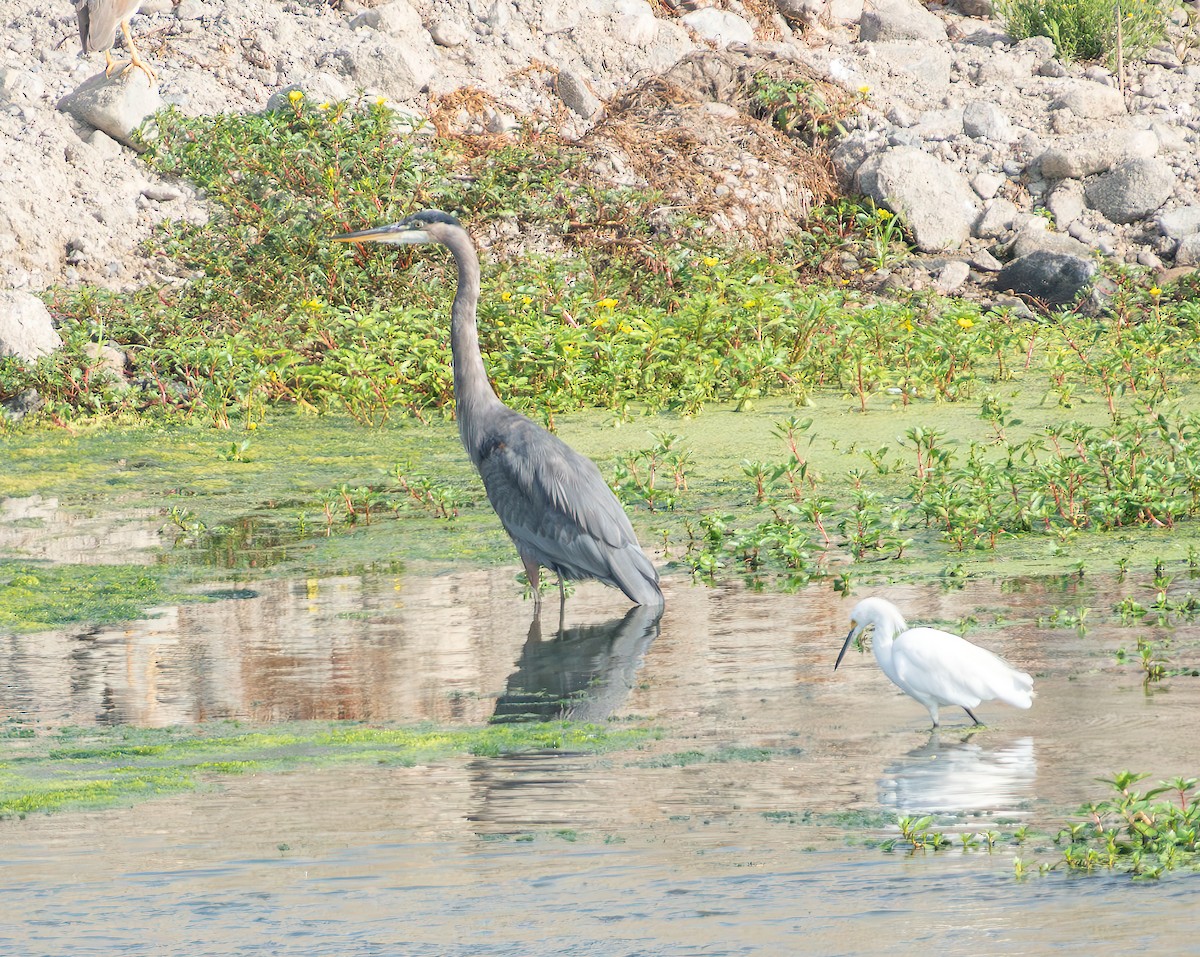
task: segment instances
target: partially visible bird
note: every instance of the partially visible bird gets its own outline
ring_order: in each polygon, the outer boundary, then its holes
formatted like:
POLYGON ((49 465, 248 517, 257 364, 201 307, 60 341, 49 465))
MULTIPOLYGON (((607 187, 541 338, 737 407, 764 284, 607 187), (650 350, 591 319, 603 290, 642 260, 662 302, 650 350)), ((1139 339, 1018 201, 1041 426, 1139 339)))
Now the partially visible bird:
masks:
POLYGON ((415 213, 398 223, 334 236, 336 242, 376 242, 394 244, 442 244, 450 250, 458 267, 457 287, 451 311, 451 341, 456 412, 461 439, 483 481, 488 498, 519 553, 533 593, 536 614, 540 612, 540 566, 558 575, 561 605, 565 603, 565 580, 595 579, 618 589, 636 604, 659 607, 664 604, 656 570, 639 545, 628 516, 596 466, 546 429, 507 407, 492 390, 480 352, 476 319, 480 282, 479 260, 469 236, 453 216, 435 209, 415 213))
POLYGON ((75 0, 82 48, 85 54, 103 50, 106 58, 106 75, 111 75, 115 66, 111 53, 118 24, 122 32, 132 60, 124 69, 136 68, 142 70, 153 85, 157 75, 140 57, 132 39, 129 22, 131 17, 138 11, 143 0, 75 0))
POLYGON ((833 667, 836 671, 852 641, 873 625, 872 649, 880 668, 895 685, 927 708, 935 728, 939 726, 939 706, 961 706, 977 725, 982 724, 970 709, 982 702, 998 699, 1021 709, 1030 709, 1034 695, 1032 676, 1015 669, 998 656, 955 635, 936 629, 921 627, 909 629, 899 609, 887 599, 870 597, 858 602, 851 614, 852 627, 833 667))

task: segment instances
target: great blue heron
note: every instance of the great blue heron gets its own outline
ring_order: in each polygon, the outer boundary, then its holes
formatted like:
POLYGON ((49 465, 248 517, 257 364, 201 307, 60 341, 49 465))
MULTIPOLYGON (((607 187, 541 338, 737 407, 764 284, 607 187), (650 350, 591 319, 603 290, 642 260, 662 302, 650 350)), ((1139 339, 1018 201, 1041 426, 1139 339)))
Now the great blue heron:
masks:
POLYGON ((853 639, 874 625, 872 648, 880 668, 895 685, 927 708, 935 728, 939 727, 939 706, 960 705, 977 725, 981 723, 970 709, 982 702, 999 699, 1015 707, 1026 709, 1032 706, 1033 680, 1028 674, 1018 671, 996 655, 955 635, 935 629, 923 627, 909 629, 899 609, 892 603, 880 597, 868 597, 859 602, 851 613, 852 628, 833 667, 835 671, 853 639))
POLYGON ((103 50, 106 58, 106 75, 111 75, 115 65, 111 53, 118 24, 123 34, 132 61, 124 69, 136 68, 142 70, 153 85, 156 78, 154 71, 140 57, 131 37, 129 20, 139 9, 143 0, 75 0, 82 48, 85 54, 103 50))
POLYGON ((442 244, 450 250, 458 267, 457 287, 451 311, 451 342, 456 412, 461 440, 479 473, 492 506, 518 550, 534 596, 535 614, 540 612, 540 566, 558 575, 561 602, 565 602, 564 580, 595 579, 621 590, 636 604, 661 607, 664 602, 655 568, 641 549, 627 515, 593 462, 528 418, 508 408, 496 395, 488 380, 479 347, 476 315, 480 282, 479 258, 467 233, 453 216, 439 210, 420 211, 395 224, 333 236, 337 242, 375 242, 395 244, 442 244))

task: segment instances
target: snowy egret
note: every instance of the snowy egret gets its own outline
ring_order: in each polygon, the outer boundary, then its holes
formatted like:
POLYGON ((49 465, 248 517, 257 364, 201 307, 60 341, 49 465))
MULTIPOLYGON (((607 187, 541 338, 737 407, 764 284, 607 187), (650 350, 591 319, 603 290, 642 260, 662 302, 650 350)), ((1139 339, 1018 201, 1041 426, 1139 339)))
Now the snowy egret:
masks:
POLYGON ((880 668, 895 685, 927 708, 935 728, 939 726, 939 706, 961 706, 977 725, 982 723, 970 710, 981 702, 998 699, 1019 708, 1030 709, 1034 695, 1032 677, 1013 668, 998 656, 955 635, 935 629, 922 627, 909 629, 899 609, 887 599, 870 597, 858 602, 851 614, 852 627, 833 667, 836 671, 852 641, 874 625, 872 648, 880 668))

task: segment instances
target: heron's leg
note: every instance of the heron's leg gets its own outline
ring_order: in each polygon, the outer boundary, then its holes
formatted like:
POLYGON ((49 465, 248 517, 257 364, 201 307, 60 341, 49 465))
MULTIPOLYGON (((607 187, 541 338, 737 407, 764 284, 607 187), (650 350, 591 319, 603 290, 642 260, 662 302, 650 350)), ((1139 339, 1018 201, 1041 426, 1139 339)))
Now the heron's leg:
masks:
POLYGON ((566 595, 565 590, 565 582, 563 576, 559 574, 558 579, 558 583, 560 594, 560 618, 565 610, 566 595))
POLYGON ((939 710, 938 705, 936 703, 927 705, 932 722, 932 726, 935 730, 940 727, 939 714, 939 710))
POLYGON ((140 57, 132 39, 128 19, 121 21, 120 26, 132 60, 125 70, 136 68, 141 69, 146 75, 152 85, 156 80, 156 74, 140 57))
POLYGON ((540 568, 539 563, 522 555, 522 563, 532 592, 534 603, 534 612, 536 618, 540 613, 541 600, 540 589, 540 568))
POLYGON ((104 50, 106 61, 105 75, 110 77, 115 67, 115 62, 112 57, 110 50, 104 50))
POLYGON ((983 726, 983 724, 973 713, 969 708, 963 706, 963 709, 974 722, 976 726, 977 725, 983 726))

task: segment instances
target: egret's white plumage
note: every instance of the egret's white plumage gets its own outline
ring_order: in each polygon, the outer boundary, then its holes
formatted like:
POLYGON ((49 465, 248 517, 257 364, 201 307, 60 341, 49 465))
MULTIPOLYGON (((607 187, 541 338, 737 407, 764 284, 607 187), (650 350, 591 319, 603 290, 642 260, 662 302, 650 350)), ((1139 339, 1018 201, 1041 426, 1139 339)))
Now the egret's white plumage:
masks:
POLYGON ((852 628, 837 658, 836 670, 852 641, 873 625, 872 649, 880 668, 895 685, 928 709, 934 726, 939 727, 939 706, 961 706, 976 724, 981 724, 971 710, 981 702, 998 699, 1019 708, 1028 709, 1034 696, 1032 676, 1015 669, 998 656, 956 635, 926 627, 909 628, 898 608, 887 599, 871 597, 858 602, 851 614, 852 628))

